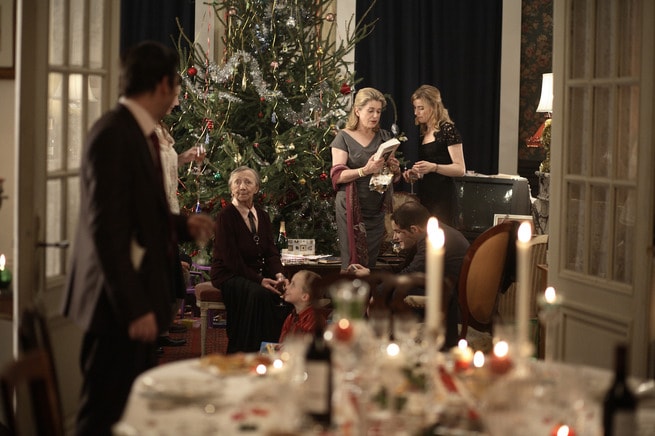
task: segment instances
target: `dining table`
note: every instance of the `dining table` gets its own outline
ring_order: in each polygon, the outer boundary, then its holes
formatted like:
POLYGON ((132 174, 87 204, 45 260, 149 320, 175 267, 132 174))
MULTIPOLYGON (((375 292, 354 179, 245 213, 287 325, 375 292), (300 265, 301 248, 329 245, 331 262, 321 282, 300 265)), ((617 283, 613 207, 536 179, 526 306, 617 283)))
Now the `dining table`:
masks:
MULTIPOLYGON (((475 436, 512 435, 556 435, 602 436, 602 399, 612 380, 612 371, 585 365, 532 359, 516 362, 510 371, 498 373, 490 360, 479 369, 470 364, 463 368, 457 364, 457 356, 451 352, 432 352, 410 340, 395 342, 370 336, 368 343, 352 344, 332 343, 334 373, 333 424, 329 430, 313 424, 302 411, 304 374, 302 346, 290 347, 285 358, 278 349, 270 354, 251 354, 239 356, 246 364, 235 370, 212 366, 211 359, 222 362, 230 356, 213 355, 163 364, 143 373, 135 380, 122 419, 112 428, 115 436, 156 435, 381 435, 447 434, 475 436), (574 431, 567 433, 557 433, 561 426, 574 431)), ((652 385, 637 412, 638 436, 655 435, 655 397, 652 385)), ((649 384, 632 378, 631 383, 636 392, 649 384)))

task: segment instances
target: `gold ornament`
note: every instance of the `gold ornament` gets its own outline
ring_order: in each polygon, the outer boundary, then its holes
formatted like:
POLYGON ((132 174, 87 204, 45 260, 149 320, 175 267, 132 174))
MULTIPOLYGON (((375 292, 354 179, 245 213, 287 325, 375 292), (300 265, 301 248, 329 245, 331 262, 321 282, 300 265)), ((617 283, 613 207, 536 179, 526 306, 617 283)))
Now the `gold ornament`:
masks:
POLYGON ((300 186, 301 185, 305 186, 304 185, 306 184, 306 180, 303 178, 299 179, 300 186))

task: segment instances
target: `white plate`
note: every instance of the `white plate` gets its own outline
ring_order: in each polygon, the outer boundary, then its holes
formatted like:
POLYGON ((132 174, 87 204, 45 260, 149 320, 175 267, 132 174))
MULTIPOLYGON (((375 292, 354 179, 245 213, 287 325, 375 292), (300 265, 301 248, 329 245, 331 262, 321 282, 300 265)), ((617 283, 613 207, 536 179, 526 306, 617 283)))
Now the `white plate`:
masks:
POLYGON ((192 400, 212 397, 220 394, 220 388, 218 380, 209 380, 190 377, 180 376, 161 378, 147 376, 141 379, 142 392, 147 395, 169 399, 182 400, 192 400))

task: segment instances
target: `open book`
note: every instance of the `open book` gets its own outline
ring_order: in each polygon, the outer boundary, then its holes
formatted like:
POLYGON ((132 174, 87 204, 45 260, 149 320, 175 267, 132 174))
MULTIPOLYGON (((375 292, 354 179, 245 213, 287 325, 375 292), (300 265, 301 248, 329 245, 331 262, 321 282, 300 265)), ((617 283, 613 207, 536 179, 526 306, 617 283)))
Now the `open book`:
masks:
POLYGON ((394 153, 400 144, 399 140, 395 138, 391 138, 380 145, 374 157, 377 160, 383 157, 386 162, 390 155, 394 153))

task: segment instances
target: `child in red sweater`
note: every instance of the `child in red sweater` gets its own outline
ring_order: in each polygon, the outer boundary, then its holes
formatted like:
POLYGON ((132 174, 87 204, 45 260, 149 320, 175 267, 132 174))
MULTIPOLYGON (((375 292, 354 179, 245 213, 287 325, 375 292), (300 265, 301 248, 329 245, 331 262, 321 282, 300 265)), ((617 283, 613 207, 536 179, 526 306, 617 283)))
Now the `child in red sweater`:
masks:
POLYGON ((314 288, 313 284, 321 278, 317 273, 307 270, 300 270, 292 276, 291 280, 286 287, 283 297, 285 301, 293 305, 294 309, 287 317, 282 328, 279 343, 283 342, 286 336, 290 334, 307 333, 313 334, 318 316, 325 325, 325 314, 320 310, 316 310, 312 309, 321 297, 314 288))

